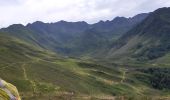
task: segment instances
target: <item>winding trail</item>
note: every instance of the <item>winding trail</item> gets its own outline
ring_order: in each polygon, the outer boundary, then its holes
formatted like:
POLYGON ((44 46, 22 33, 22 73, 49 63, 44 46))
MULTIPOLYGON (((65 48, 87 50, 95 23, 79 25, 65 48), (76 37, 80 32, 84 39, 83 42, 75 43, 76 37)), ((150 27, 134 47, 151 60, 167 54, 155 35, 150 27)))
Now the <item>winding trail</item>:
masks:
MULTIPOLYGON (((6 68, 14 66, 16 64, 21 64, 21 68, 23 71, 23 75, 24 79, 30 82, 33 90, 33 94, 36 93, 37 89, 36 90, 36 85, 35 81, 29 79, 28 75, 27 74, 27 70, 26 69, 27 65, 32 63, 39 62, 41 60, 43 60, 38 58, 36 59, 32 60, 34 61, 26 62, 22 62, 12 63, 0 68, 0 70, 4 70, 6 68)), ((10 100, 21 100, 17 98, 19 97, 17 97, 6 87, 7 83, 3 80, 0 78, 0 89, 1 89, 9 96, 10 100)))
MULTIPOLYGON (((34 81, 29 79, 27 74, 26 70, 25 66, 26 68, 26 63, 24 63, 20 66, 22 67, 24 79, 30 82, 33 90, 33 93, 36 93, 36 85, 34 81)), ((33 63, 32 61, 31 63, 33 63)))
POLYGON ((126 71, 123 71, 123 73, 122 78, 120 82, 123 83, 126 78, 126 71))
POLYGON ((29 80, 27 76, 26 70, 25 67, 26 64, 24 64, 26 63, 22 64, 22 66, 21 66, 23 71, 23 75, 25 79, 25 80, 29 80))

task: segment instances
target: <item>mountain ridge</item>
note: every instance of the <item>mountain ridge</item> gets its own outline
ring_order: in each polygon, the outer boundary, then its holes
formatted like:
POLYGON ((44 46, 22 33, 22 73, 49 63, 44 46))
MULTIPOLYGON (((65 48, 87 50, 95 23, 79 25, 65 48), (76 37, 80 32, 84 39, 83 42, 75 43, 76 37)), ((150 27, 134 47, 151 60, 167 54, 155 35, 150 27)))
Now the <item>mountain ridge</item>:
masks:
POLYGON ((16 24, 12 25, 7 28, 2 28, 0 31, 9 33, 10 34, 18 38, 26 40, 36 45, 37 44, 43 48, 50 49, 53 51, 61 53, 61 54, 74 56, 75 55, 85 55, 89 53, 93 53, 97 51, 97 49, 101 49, 102 48, 97 48, 99 43, 106 45, 111 42, 117 39, 123 34, 127 32, 127 31, 141 21, 149 14, 143 13, 130 18, 120 17, 115 18, 111 21, 99 22, 95 24, 89 24, 83 21, 79 22, 71 22, 61 21, 54 23, 44 23, 40 21, 35 22, 31 24, 27 24, 26 26, 20 24, 16 24), (83 46, 85 45, 89 45, 89 48, 83 46), (82 48, 86 49, 82 53, 82 48), (90 36, 91 40, 88 42, 89 38, 90 36), (92 35, 96 34, 95 35, 95 36, 92 35), (93 40, 95 41, 90 41, 93 40))
POLYGON ((150 60, 158 58, 164 56, 169 50, 169 41, 168 37, 170 37, 169 30, 169 15, 170 14, 166 13, 170 11, 170 8, 161 8, 151 13, 150 14, 146 19, 128 32, 124 35, 118 40, 113 45, 112 43, 113 47, 111 52, 113 52, 113 56, 123 55, 123 53, 129 53, 125 51, 131 51, 131 57, 133 53, 134 58, 135 56, 139 56, 140 58, 145 57, 142 59, 150 59, 150 60), (123 52, 120 52, 121 51, 123 52))

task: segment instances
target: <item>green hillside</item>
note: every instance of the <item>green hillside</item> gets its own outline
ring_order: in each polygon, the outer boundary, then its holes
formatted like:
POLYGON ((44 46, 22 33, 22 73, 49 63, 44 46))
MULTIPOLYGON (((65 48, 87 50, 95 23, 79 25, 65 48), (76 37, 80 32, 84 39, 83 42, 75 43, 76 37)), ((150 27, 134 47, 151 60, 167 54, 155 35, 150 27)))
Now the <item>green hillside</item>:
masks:
POLYGON ((78 57, 86 55, 95 56, 97 55, 91 55, 94 53, 98 53, 102 52, 97 49, 102 49, 104 48, 111 43, 116 40, 122 35, 124 34, 132 28, 137 24, 144 20, 148 14, 143 13, 135 16, 131 18, 119 17, 117 17, 110 21, 100 22, 93 24, 89 24, 83 21, 81 22, 71 22, 61 21, 54 23, 45 23, 38 21, 35 22, 27 25, 26 26, 19 24, 10 25, 9 27, 0 29, 0 32, 4 32, 9 35, 18 38, 22 40, 41 47, 58 53, 67 56, 71 56, 78 57))
POLYGON ((80 100, 85 99, 107 99, 112 98, 110 99, 116 98, 120 99, 122 98, 133 99, 137 98, 143 100, 143 98, 154 98, 151 96, 157 95, 156 99, 157 98, 169 96, 164 91, 155 89, 148 83, 147 76, 150 74, 145 74, 144 72, 140 71, 135 68, 130 68, 130 69, 125 66, 118 66, 102 63, 98 64, 94 61, 83 60, 79 59, 64 58, 54 53, 32 45, 21 40, 13 37, 6 36, 5 34, 1 33, 0 37, 1 49, 1 54, 0 58, 1 63, 0 68, 0 76, 5 80, 15 85, 19 91, 20 95, 23 100, 38 100, 57 99, 71 99, 75 100, 76 99, 80 100), (144 82, 135 76, 138 76, 146 78, 146 82, 144 82))
POLYGON ((168 8, 161 8, 151 13, 150 14, 145 20, 128 32, 118 40, 114 43, 113 43, 110 51, 109 52, 109 58, 119 57, 121 59, 122 56, 127 56, 123 59, 135 60, 140 62, 153 60, 158 59, 165 56, 169 53, 170 49, 170 39, 169 41, 170 33, 169 35, 170 31, 169 15, 170 9, 168 8))
MULTIPOLYGON (((124 18, 117 18, 110 22, 99 23, 91 26, 84 22, 79 22, 75 23, 69 22, 48 23, 36 22, 32 24, 28 24, 27 26, 19 25, 11 25, 10 27, 1 29, 0 38, 0 76, 1 78, 17 87, 22 100, 166 100, 170 99, 170 75, 169 62, 170 58, 169 39, 169 12, 169 8, 162 8, 152 13, 142 22, 133 28, 132 26, 140 22, 144 17, 141 19, 131 18, 128 19, 124 18), (113 25, 113 29, 107 29, 107 25, 113 25), (115 26, 120 23, 126 23, 126 25, 115 26), (98 30, 102 27, 105 32, 98 30), (113 32, 112 34, 104 34, 102 33, 113 32), (115 27, 119 27, 114 34, 115 27), (114 37, 116 32, 119 36, 115 37, 114 37), (129 28, 132 28, 129 32, 129 28), (121 34, 121 36, 118 32, 118 30, 121 34), (133 25, 131 22, 133 20, 133 25), (127 32, 126 34, 124 28, 127 32)), ((0 96, 3 96, 9 99, 9 95, 0 89, 0 96)))

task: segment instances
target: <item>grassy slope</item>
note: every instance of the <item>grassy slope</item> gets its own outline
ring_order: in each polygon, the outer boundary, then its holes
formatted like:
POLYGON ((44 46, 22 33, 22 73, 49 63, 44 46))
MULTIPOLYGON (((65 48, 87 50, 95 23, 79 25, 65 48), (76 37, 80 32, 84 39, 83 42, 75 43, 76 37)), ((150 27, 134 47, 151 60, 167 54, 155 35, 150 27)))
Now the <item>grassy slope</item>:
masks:
POLYGON ((136 26, 131 30, 128 32, 114 43, 113 42, 113 46, 109 53, 108 58, 116 58, 113 60, 115 60, 127 63, 134 63, 134 61, 139 62, 146 62, 152 60, 158 59, 157 61, 160 63, 164 63, 162 62, 169 63, 165 60, 169 60, 166 54, 168 55, 170 46, 169 35, 170 37, 170 31, 169 16, 170 9, 168 8, 161 8, 149 14, 149 16, 142 22, 136 26))
POLYGON ((158 59, 151 61, 152 64, 156 66, 169 67, 170 65, 170 61, 169 63, 170 59, 170 53, 169 53, 164 56, 158 59))
POLYGON ((96 64, 92 62, 72 59, 66 58, 68 59, 62 58, 53 53, 31 45, 15 38, 9 37, 3 34, 0 34, 0 76, 5 80, 15 85, 18 89, 23 100, 46 100, 50 98, 53 99, 71 99, 69 98, 76 99, 93 99, 97 98, 104 99, 115 98, 115 96, 127 96, 130 98, 141 98, 141 100, 147 95, 151 96, 156 95, 162 95, 163 92, 153 89, 147 84, 138 80, 135 76, 144 74, 135 70, 130 70, 125 67, 115 67, 112 65, 100 64, 96 64))

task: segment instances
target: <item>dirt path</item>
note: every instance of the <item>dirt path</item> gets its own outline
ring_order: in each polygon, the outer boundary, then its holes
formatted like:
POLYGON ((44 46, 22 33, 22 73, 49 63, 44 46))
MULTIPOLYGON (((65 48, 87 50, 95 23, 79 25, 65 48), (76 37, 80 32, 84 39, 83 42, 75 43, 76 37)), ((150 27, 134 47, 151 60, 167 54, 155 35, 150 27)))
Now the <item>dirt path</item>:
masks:
POLYGON ((23 71, 23 75, 25 79, 25 80, 29 80, 26 72, 25 66, 26 64, 24 62, 24 65, 23 63, 21 67, 23 71))
MULTIPOLYGON (((34 81, 28 78, 27 71, 26 73, 26 69, 25 66, 26 68, 26 63, 23 63, 21 67, 22 67, 24 79, 29 81, 31 84, 33 91, 33 93, 36 93, 37 89, 36 91, 36 85, 34 81)), ((33 63, 32 61, 31 63, 33 63)))
POLYGON ((34 93, 36 93, 37 92, 36 85, 34 81, 30 80, 31 84, 32 84, 33 92, 34 93))
POLYGON ((123 73, 122 78, 120 82, 123 83, 126 78, 126 71, 124 69, 123 73))

